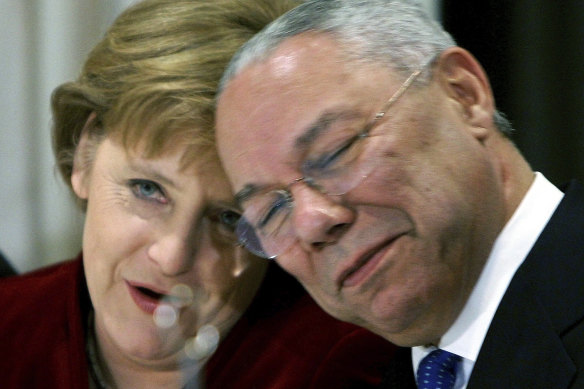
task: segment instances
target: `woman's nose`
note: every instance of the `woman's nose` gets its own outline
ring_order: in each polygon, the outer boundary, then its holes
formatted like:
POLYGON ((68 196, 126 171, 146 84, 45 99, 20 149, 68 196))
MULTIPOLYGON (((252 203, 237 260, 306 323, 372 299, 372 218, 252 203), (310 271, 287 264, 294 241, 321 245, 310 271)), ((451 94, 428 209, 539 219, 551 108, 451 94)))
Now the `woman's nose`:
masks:
POLYGON ((194 259, 196 255, 196 235, 190 231, 175 230, 164 231, 150 246, 148 252, 149 258, 157 264, 163 274, 170 276, 176 276, 187 272, 192 268, 194 259))

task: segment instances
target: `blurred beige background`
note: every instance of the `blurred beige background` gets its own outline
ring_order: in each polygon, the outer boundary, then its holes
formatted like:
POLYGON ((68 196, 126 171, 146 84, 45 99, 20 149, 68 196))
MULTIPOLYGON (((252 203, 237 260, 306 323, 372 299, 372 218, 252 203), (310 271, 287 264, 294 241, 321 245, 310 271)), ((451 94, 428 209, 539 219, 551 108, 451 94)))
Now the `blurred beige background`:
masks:
POLYGON ((50 145, 50 128, 51 124, 49 104, 50 92, 60 83, 75 78, 86 55, 118 13, 129 4, 132 0, 0 0, 0 140, 0 249, 21 272, 73 256, 80 250, 81 216, 73 206, 67 190, 56 173, 50 145))

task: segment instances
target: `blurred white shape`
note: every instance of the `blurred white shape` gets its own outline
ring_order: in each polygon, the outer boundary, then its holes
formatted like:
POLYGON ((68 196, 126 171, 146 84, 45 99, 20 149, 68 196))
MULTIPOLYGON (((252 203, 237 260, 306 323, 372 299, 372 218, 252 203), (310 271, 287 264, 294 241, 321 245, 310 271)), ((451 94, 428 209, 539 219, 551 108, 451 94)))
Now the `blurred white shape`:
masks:
POLYGON ((154 321, 159 328, 166 329, 171 327, 175 325, 178 319, 178 313, 176 309, 172 306, 167 304, 161 304, 155 309, 153 317, 154 321))
POLYGON ((175 297, 179 299, 182 306, 192 304, 194 300, 194 293, 191 287, 184 284, 177 284, 170 290, 170 295, 175 297))
POLYGON ((201 327, 198 331, 196 336, 188 340, 185 345, 184 350, 188 358, 195 360, 200 360, 212 355, 217 348, 220 338, 219 333, 215 326, 209 324, 201 327))

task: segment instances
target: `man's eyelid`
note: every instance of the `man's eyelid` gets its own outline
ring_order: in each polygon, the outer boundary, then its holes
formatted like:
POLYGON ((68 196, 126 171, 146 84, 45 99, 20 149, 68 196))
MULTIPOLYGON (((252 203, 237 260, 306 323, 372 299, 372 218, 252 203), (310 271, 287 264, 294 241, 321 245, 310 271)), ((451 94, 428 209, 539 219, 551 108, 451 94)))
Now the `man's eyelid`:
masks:
POLYGON ((284 212, 289 206, 291 200, 287 198, 279 201, 272 202, 266 209, 266 212, 264 212, 258 222, 258 226, 261 228, 265 227, 269 222, 273 221, 275 217, 282 212, 284 212))
POLYGON ((330 160, 339 155, 343 149, 349 150, 356 142, 360 142, 362 139, 367 137, 370 130, 374 124, 372 120, 365 125, 361 127, 359 131, 352 131, 350 135, 335 144, 335 146, 326 151, 322 152, 314 158, 307 158, 302 164, 301 170, 304 175, 309 176, 325 169, 330 160))
POLYGON ((273 191, 278 189, 280 187, 277 185, 273 185, 267 186, 261 185, 248 184, 241 190, 235 194, 234 199, 234 205, 235 209, 239 209, 239 212, 243 213, 254 201, 258 200, 267 195, 273 191))

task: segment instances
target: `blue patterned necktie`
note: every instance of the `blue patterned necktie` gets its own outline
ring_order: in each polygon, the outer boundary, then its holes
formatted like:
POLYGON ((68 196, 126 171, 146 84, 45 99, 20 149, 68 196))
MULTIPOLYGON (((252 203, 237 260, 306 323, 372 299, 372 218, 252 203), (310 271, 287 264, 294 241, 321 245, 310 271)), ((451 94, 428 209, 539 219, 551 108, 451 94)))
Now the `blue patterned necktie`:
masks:
POLYGON ((461 357, 443 350, 437 349, 428 354, 419 364, 417 374, 417 383, 419 389, 452 389, 455 383, 457 366, 461 357))

